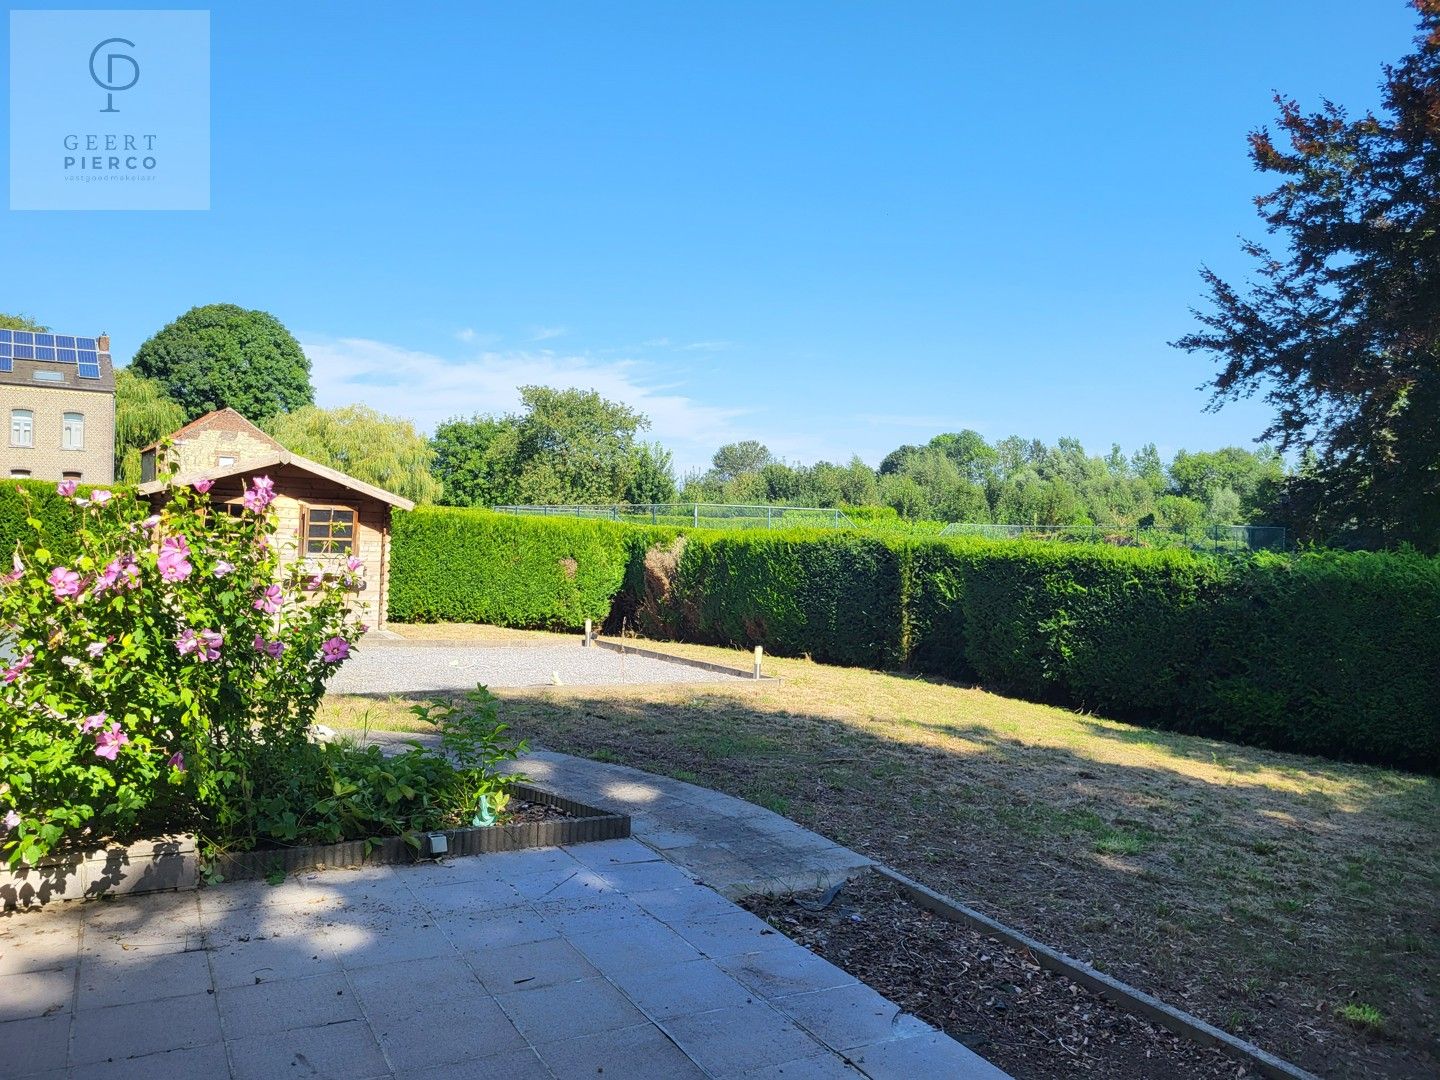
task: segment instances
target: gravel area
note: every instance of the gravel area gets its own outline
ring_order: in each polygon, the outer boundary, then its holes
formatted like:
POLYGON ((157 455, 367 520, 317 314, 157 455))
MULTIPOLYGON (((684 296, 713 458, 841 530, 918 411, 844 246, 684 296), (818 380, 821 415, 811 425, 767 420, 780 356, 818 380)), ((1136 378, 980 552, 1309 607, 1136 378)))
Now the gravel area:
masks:
POLYGON ((484 647, 414 645, 367 641, 341 668, 327 686, 335 694, 371 694, 472 689, 478 682, 490 687, 588 686, 641 684, 738 682, 742 678, 662 660, 622 654, 598 647, 566 646, 524 646, 484 647))

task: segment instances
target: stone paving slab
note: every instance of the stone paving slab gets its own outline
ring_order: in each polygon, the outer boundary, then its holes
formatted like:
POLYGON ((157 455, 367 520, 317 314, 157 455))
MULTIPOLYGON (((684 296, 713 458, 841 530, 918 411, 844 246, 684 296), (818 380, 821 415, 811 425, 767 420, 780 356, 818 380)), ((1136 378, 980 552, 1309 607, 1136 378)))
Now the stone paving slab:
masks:
POLYGON ((1004 1074, 681 872, 635 839, 476 857, 445 864, 313 873, 262 892, 248 885, 72 904, 0 917, 0 1022, 0 1078, 272 1080, 276 1077, 594 1079, 598 1074, 622 1078, 863 1077, 997 1078, 1004 1074), (245 905, 230 903, 233 888, 249 899, 245 905))

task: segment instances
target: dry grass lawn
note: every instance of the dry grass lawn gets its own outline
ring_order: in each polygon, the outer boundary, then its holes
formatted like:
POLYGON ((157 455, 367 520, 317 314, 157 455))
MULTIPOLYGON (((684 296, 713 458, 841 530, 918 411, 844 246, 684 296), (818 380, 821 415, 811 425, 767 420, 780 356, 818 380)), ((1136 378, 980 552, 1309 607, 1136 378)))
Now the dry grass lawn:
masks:
MULTIPOLYGON (((759 684, 499 690, 518 734, 552 749, 635 766, 726 791, 769 807, 1323 1075, 1433 1076, 1440 1072, 1436 1033, 1440 1028, 1440 784, 1435 779, 1154 731, 924 678, 767 658, 767 671, 783 680, 759 684)), ((413 730, 406 698, 331 697, 320 718, 331 726, 413 730)), ((397 627, 410 640, 527 644, 560 638, 484 627, 397 627)), ((749 655, 732 650, 666 643, 665 651, 746 667, 749 655)))

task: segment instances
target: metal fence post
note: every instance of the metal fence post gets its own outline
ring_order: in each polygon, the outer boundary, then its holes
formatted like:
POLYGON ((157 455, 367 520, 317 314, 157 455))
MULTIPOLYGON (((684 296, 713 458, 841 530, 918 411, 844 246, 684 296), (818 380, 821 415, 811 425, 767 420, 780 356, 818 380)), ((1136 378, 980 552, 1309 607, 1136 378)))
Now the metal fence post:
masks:
POLYGON ((699 503, 696 501, 694 508, 694 527, 698 529, 699 509, 699 503))

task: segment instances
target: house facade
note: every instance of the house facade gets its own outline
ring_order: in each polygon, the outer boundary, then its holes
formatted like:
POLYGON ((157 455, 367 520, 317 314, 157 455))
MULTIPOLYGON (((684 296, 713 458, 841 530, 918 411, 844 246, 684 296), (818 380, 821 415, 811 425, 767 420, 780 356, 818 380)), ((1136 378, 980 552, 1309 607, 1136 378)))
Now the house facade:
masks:
POLYGON ((0 477, 52 481, 72 479, 85 484, 109 484, 114 482, 115 448, 115 383, 108 336, 91 337, 0 329, 0 419, 7 427, 0 439, 0 477))
POLYGON ((267 476, 274 482, 275 497, 270 506, 278 524, 275 538, 280 554, 282 571, 299 562, 311 573, 338 572, 352 555, 361 558, 360 586, 352 602, 362 620, 372 627, 383 627, 388 617, 391 515, 394 509, 414 509, 411 501, 290 452, 231 409, 202 416, 166 440, 173 448, 166 453, 160 444, 142 451, 142 483, 138 490, 158 506, 167 498, 170 486, 189 486, 204 478, 213 482, 206 496, 214 506, 239 507, 247 485, 256 477, 267 476))

